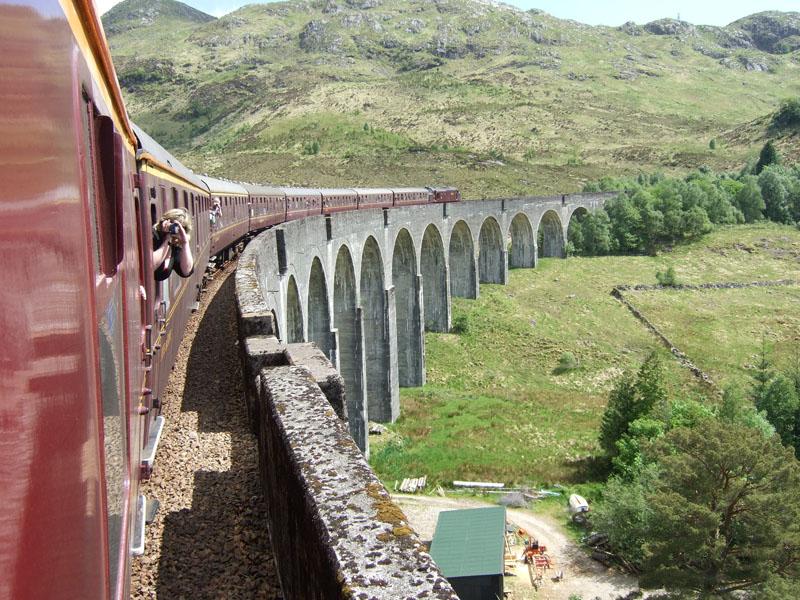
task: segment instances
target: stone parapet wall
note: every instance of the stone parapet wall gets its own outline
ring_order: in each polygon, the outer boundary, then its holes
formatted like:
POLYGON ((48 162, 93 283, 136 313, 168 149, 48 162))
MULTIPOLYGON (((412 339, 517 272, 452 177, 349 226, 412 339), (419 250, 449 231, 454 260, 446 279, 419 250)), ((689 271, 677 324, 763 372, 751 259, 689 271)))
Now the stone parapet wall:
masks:
POLYGON ((245 367, 248 410, 258 439, 260 478, 268 507, 268 528, 285 599, 379 599, 394 600, 423 598, 457 600, 456 594, 436 566, 402 513, 370 468, 350 434, 344 418, 346 407, 343 380, 314 344, 283 344, 271 334, 261 334, 271 314, 252 287, 255 264, 246 251, 240 262, 236 277, 240 327, 240 347, 245 367))

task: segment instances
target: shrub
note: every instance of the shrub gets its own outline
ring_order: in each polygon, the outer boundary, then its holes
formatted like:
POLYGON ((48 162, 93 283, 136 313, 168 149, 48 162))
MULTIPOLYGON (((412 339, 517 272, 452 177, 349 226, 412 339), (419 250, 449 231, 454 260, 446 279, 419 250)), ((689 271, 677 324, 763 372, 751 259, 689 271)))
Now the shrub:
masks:
POLYGON ((772 126, 776 129, 782 129, 792 127, 800 126, 800 98, 785 100, 772 118, 772 126))
POLYGON ((712 138, 709 143, 709 149, 714 150, 716 149, 716 140, 712 138))
POLYGON ((314 140, 314 141, 304 144, 302 152, 305 155, 315 155, 319 153, 320 149, 320 145, 318 141, 314 140))
POLYGON ((658 271, 656 274, 656 278, 659 284, 660 285, 666 287, 674 287, 679 285, 676 274, 674 269, 671 265, 665 272, 658 271))
POLYGON ((555 374, 558 374, 577 369, 580 367, 579 361, 576 358, 571 352, 564 352, 559 359, 558 365, 555 370, 555 374))
POLYGON ((467 314, 459 314, 454 317, 451 330, 453 334, 454 333, 460 335, 465 334, 469 332, 469 320, 467 314))

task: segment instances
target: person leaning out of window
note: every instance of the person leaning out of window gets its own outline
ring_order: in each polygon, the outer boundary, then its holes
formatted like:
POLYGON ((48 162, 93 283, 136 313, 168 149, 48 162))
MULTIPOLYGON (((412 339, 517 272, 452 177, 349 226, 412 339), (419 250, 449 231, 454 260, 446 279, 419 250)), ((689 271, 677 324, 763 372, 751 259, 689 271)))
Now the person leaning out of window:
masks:
POLYGON ((153 262, 156 280, 161 281, 167 279, 173 270, 180 276, 186 278, 192 274, 194 266, 194 261, 190 245, 190 235, 192 228, 191 219, 186 210, 178 208, 166 211, 158 222, 153 227, 153 262))

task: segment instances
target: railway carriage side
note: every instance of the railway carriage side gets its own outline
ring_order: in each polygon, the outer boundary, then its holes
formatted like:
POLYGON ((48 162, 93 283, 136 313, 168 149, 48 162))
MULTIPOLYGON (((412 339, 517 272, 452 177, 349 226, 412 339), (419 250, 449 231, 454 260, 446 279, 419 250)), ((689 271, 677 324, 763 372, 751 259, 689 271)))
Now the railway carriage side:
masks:
POLYGON ((383 208, 391 208, 393 200, 393 195, 391 189, 381 188, 356 188, 355 191, 358 196, 358 209, 383 208))
POLYGON ((352 189, 335 189, 323 189, 319 190, 322 198, 322 213, 328 215, 338 212, 358 209, 358 195, 356 191, 352 189))
POLYGON ((284 188, 286 195, 286 212, 285 221, 304 218, 310 216, 322 214, 322 196, 320 190, 311 188, 297 188, 290 187, 284 188))
POLYGON ((134 185, 136 140, 129 124, 101 28, 90 3, 22 2, 0 4, 0 68, 2 109, 14 117, 0 120, 0 244, 11 259, 0 274, 0 310, 5 344, 0 352, 0 386, 5 408, 0 445, 2 517, 0 521, 0 597, 29 598, 120 598, 128 596, 130 555, 137 520, 140 437, 144 427, 139 413, 146 376, 139 349, 144 330, 141 287, 147 278, 140 262, 144 252, 135 233, 140 199, 134 185))
POLYGON ((190 313, 199 296, 211 245, 211 235, 208 216, 210 197, 202 181, 139 128, 133 127, 140 144, 137 152, 139 195, 143 200, 138 216, 139 245, 147 249, 142 258, 143 271, 147 274, 144 286, 145 296, 143 307, 147 320, 143 345, 143 356, 147 372, 147 389, 151 391, 143 403, 148 412, 142 443, 144 454, 141 468, 143 477, 149 477, 155 457, 159 431, 163 423, 158 417, 161 394, 165 388, 190 313), (190 215, 193 226, 189 241, 196 268, 188 278, 183 278, 174 272, 164 281, 155 281, 153 259, 153 227, 160 222, 164 212, 181 207, 190 215))
POLYGON ((251 233, 282 222, 286 219, 286 191, 282 188, 255 184, 243 183, 242 186, 247 190, 250 200, 250 221, 248 229, 251 233))
POLYGON ((431 201, 432 194, 428 188, 392 188, 393 198, 393 206, 400 206, 426 204, 431 201))
MULTIPOLYGON (((238 183, 208 176, 201 175, 200 179, 210 195, 213 201, 219 200, 221 211, 221 217, 215 220, 212 226, 210 255, 214 256, 226 250, 248 233, 250 218, 250 196, 247 190, 238 183)), ((207 215, 205 218, 211 222, 207 215)))

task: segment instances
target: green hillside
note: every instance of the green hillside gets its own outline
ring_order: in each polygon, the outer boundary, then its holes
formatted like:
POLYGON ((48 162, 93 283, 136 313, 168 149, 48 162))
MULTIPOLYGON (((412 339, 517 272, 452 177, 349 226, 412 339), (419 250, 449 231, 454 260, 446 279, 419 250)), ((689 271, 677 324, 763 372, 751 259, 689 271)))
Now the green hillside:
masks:
MULTIPOLYGON (((800 13, 759 13, 721 29, 665 19, 641 26, 630 23, 619 28, 593 27, 544 14, 476 0, 354 0, 296 1, 246 6, 218 20, 171 0, 126 0, 102 17, 132 118, 194 168, 241 179, 319 185, 443 182, 458 184, 469 197, 572 190, 603 175, 651 170, 678 171, 704 165, 717 169, 737 168, 764 143, 770 115, 784 98, 800 96, 800 13)), ((797 132, 778 141, 785 154, 797 153, 797 132)))
POLYGON ((626 296, 699 366, 713 376, 716 389, 700 384, 610 292, 614 285, 655 284, 655 273, 673 265, 681 282, 693 284, 787 279, 800 280, 800 232, 794 227, 764 223, 719 229, 699 241, 653 256, 622 256, 541 260, 536 269, 512 269, 508 286, 482 285, 479 300, 453 299, 453 313, 462 323, 463 333, 426 333, 427 386, 401 390, 401 415, 388 436, 372 436, 371 465, 385 482, 427 474, 431 481, 447 483, 453 480, 500 481, 517 484, 581 482, 591 479, 593 462, 602 454, 596 439, 609 392, 624 370, 636 370, 653 349, 662 355, 671 400, 701 398, 714 403, 724 387, 735 383, 746 389, 751 383, 763 339, 771 350, 770 359, 781 370, 797 364, 800 327, 797 311, 800 288, 793 286, 775 288, 629 292, 626 296), (564 372, 557 368, 564 352, 574 355, 579 368, 564 372))

